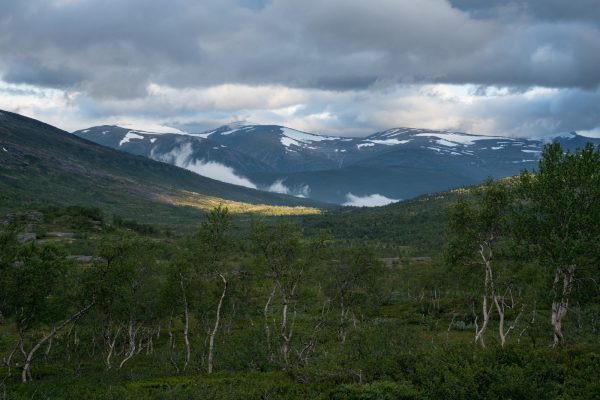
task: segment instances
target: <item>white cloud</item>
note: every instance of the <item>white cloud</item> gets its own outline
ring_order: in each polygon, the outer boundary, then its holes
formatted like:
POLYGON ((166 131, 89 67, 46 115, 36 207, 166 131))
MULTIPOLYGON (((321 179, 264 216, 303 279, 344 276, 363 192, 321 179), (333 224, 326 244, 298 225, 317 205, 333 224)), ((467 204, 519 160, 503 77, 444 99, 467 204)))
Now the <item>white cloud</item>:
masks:
POLYGON ((596 106, 600 79, 600 27, 593 1, 512 1, 508 7, 503 1, 420 0, 417 8, 411 0, 347 0, 263 1, 220 0, 161 2, 122 0, 107 6, 102 0, 3 0, 0 21, 0 79, 13 84, 27 83, 38 88, 27 92, 5 91, 0 80, 0 106, 72 130, 125 119, 180 126, 212 126, 228 122, 233 115, 242 115, 259 123, 281 124, 305 131, 335 135, 359 136, 398 126, 461 130, 500 135, 527 136, 595 129, 600 125, 596 106), (470 92, 474 85, 507 86, 479 97, 470 92), (530 13, 546 14, 550 9, 555 17, 536 19, 530 13), (575 91, 580 102, 561 101, 575 91))
POLYGON ((519 90, 503 87, 482 88, 476 85, 428 84, 403 84, 379 90, 331 91, 316 89, 292 89, 281 86, 222 85, 200 89, 179 89, 162 85, 154 85, 145 99, 93 99, 81 92, 71 92, 59 89, 41 89, 29 85, 4 83, 0 80, 0 108, 26 115, 71 131, 98 125, 128 122, 133 126, 167 126, 184 127, 188 124, 202 128, 193 128, 192 133, 226 124, 238 115, 257 124, 273 124, 286 126, 306 132, 342 136, 363 136, 379 131, 397 127, 410 127, 432 129, 446 129, 478 134, 523 137, 540 137, 578 131, 591 131, 600 127, 600 116, 594 107, 600 100, 600 90, 586 91, 579 89, 554 89, 535 87, 519 90), (236 91, 239 91, 239 99, 234 100, 236 91))
POLYGON ((302 185, 295 188, 291 188, 285 185, 283 179, 278 179, 271 185, 266 189, 267 191, 284 194, 300 197, 304 198, 309 196, 310 192, 310 187, 307 185, 302 185))
POLYGON ((401 200, 393 199, 389 198, 379 194, 374 194, 361 197, 362 196, 356 196, 349 192, 346 196, 347 201, 342 204, 346 206, 363 207, 375 207, 382 206, 396 202, 401 200))
POLYGON ((577 133, 582 136, 587 137, 596 138, 600 138, 600 127, 595 128, 597 129, 590 130, 578 131, 577 133))
POLYGON ((192 160, 193 149, 190 143, 186 143, 168 153, 156 156, 152 151, 150 157, 160 161, 167 162, 186 169, 206 177, 224 182, 251 188, 256 189, 256 185, 246 178, 238 175, 232 168, 217 162, 210 161, 206 162, 202 160, 192 160))
POLYGON ((185 168, 196 173, 216 180, 250 188, 255 189, 258 187, 247 179, 236 174, 232 168, 216 162, 195 161, 186 165, 185 168))

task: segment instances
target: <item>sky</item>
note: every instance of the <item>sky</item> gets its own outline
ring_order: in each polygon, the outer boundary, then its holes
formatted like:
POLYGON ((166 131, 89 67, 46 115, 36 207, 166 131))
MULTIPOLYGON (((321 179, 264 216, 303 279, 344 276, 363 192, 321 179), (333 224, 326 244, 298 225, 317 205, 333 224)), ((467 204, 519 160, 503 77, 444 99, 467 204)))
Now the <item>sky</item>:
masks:
POLYGON ((152 0, 0 0, 0 108, 33 117, 70 131, 103 124, 164 125, 196 133, 234 121, 283 125, 310 132, 343 136, 362 136, 395 127, 445 129, 482 134, 524 137, 548 137, 575 131, 596 135, 600 133, 600 0, 152 0))

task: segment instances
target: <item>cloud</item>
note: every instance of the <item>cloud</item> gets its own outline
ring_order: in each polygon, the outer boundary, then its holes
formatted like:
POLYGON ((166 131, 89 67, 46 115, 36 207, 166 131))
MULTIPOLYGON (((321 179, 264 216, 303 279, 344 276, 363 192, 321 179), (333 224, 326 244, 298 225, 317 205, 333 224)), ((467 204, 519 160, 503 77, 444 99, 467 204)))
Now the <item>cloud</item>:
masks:
POLYGON ((526 88, 441 84, 419 85, 400 85, 384 90, 371 90, 344 92, 293 89, 291 95, 278 94, 276 87, 239 87, 241 95, 249 97, 247 108, 225 111, 210 105, 211 97, 204 93, 221 92, 217 89, 199 91, 198 95, 185 91, 179 97, 177 91, 162 92, 144 100, 107 100, 99 103, 80 94, 72 94, 56 89, 42 89, 28 85, 4 84, 0 83, 0 108, 25 114, 71 131, 96 125, 111 124, 128 121, 138 125, 167 125, 191 132, 200 132, 231 122, 236 115, 256 123, 285 125, 302 131, 345 136, 365 136, 374 132, 401 126, 435 129, 447 129, 473 133, 527 137, 551 136, 576 131, 587 131, 600 128, 600 91, 534 87, 526 88), (276 108, 270 109, 251 99, 255 95, 269 103, 275 101, 265 98, 271 95, 278 98, 276 108))
POLYGON ((55 66, 71 72, 69 83, 95 97, 145 97, 144 89, 150 83, 177 88, 218 86, 224 84, 269 85, 330 90, 353 90, 388 84, 425 82, 596 87, 600 81, 600 71, 596 68, 600 46, 600 29, 584 11, 596 14, 590 0, 575 3, 552 1, 552 7, 545 7, 546 2, 515 1, 513 9, 525 11, 540 18, 504 18, 499 6, 486 8, 486 18, 478 18, 475 11, 480 10, 472 1, 421 0, 418 8, 409 0, 332 0, 325 2, 319 0, 262 2, 225 0, 205 0, 201 4, 191 0, 165 1, 123 0, 107 6, 100 0, 62 2, 5 0, 0 25, 0 70, 10 74, 10 65, 26 54, 33 63, 42 66, 55 66), (550 64, 530 55, 546 51, 546 59, 559 62, 550 64))
POLYGON ((347 201, 342 204, 346 206, 363 207, 375 207, 384 206, 396 202, 401 201, 399 200, 391 199, 379 194, 375 194, 364 196, 356 196, 349 192, 346 196, 347 201))
POLYGON ((483 1, 477 0, 450 0, 450 3, 455 7, 464 11, 468 12, 475 17, 480 18, 522 18, 525 16, 530 19, 554 21, 583 21, 596 24, 600 23, 600 11, 596 0, 570 0, 568 3, 563 0, 490 0, 483 1))
POLYGON ((285 185, 283 179, 278 179, 266 189, 267 191, 284 194, 305 198, 309 196, 310 192, 310 187, 307 185, 301 185, 295 188, 291 188, 285 185))
POLYGON ((420 0, 417 8, 412 0, 306 0, 302 2, 275 0, 182 0, 168 1, 122 0, 107 6, 104 0, 3 0, 0 18, 0 106, 73 130, 124 119, 139 120, 201 130, 229 122, 235 114, 260 123, 274 123, 318 133, 358 136, 397 126, 468 130, 479 133, 537 136, 573 130, 592 130, 600 127, 597 102, 600 72, 600 11, 596 0, 420 0), (549 87, 554 92, 531 95, 549 87))
POLYGON ((193 151, 191 143, 186 143, 166 154, 158 155, 151 153, 151 157, 159 161, 167 162, 186 169, 206 177, 224 182, 255 189, 258 188, 251 181, 235 173, 234 169, 220 163, 211 161, 207 162, 203 160, 195 160, 191 158, 193 151))
POLYGON ((185 168, 196 173, 216 180, 250 188, 257 189, 256 185, 249 180, 236 174, 233 168, 224 165, 217 162, 209 161, 211 162, 198 161, 194 161, 187 164, 185 168))

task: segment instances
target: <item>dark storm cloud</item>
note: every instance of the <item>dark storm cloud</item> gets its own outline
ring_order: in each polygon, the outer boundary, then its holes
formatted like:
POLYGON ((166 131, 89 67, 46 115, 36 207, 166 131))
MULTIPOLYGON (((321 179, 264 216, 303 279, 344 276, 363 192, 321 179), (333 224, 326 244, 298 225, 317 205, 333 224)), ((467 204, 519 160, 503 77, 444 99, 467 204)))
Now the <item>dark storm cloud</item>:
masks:
POLYGON ((359 135, 399 125, 469 130, 481 133, 538 135, 584 129, 591 130, 600 127, 600 8, 597 0, 159 0, 0 0, 0 104, 37 110, 48 107, 58 122, 66 106, 81 118, 71 125, 127 115, 147 119, 169 119, 180 126, 198 127, 226 121, 231 115, 248 115, 283 124, 297 122, 300 127, 332 133, 359 135), (426 86, 450 85, 449 91, 464 92, 465 84, 471 85, 470 99, 454 100, 451 95, 431 93, 426 86), (32 93, 45 93, 38 88, 55 88, 65 92, 32 102, 24 92, 32 88, 6 85, 23 83, 33 86, 32 93), (548 93, 532 95, 535 87, 556 88, 548 93))
POLYGON ((225 83, 278 84, 295 87, 351 90, 401 82, 435 82, 595 88, 600 82, 600 30, 589 23, 599 11, 588 1, 547 1, 483 2, 491 5, 483 9, 479 1, 455 0, 451 4, 443 0, 401 1, 328 0, 282 1, 245 0, 165 1, 126 0, 120 1, 78 0, 3 0, 3 12, 0 18, 0 70, 5 79, 51 86, 77 85, 92 96, 126 98, 147 95, 144 86, 151 82, 177 87, 207 86, 225 83), (497 15, 514 2, 518 14, 532 18, 513 18, 510 24, 497 15), (25 58, 32 63, 15 72, 14 66, 25 58), (472 14, 487 11, 489 19, 477 19, 472 14), (554 25, 549 20, 562 21, 554 25))
POLYGON ((37 60, 31 59, 25 59, 23 60, 15 60, 11 61, 6 64, 6 70, 3 76, 4 81, 10 83, 22 83, 39 86, 55 88, 63 88, 72 86, 80 82, 83 78, 82 74, 67 67, 61 65, 55 66, 48 66, 40 65, 37 60))

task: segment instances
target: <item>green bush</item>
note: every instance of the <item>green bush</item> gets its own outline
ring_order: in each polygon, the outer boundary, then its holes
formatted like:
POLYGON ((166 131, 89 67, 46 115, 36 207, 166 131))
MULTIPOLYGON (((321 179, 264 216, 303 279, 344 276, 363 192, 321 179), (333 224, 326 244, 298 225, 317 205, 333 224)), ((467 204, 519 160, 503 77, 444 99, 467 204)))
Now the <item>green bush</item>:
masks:
POLYGON ((397 383, 386 381, 378 381, 364 385, 344 385, 331 391, 329 395, 329 399, 336 400, 410 400, 419 398, 419 392, 411 385, 407 383, 397 383))

